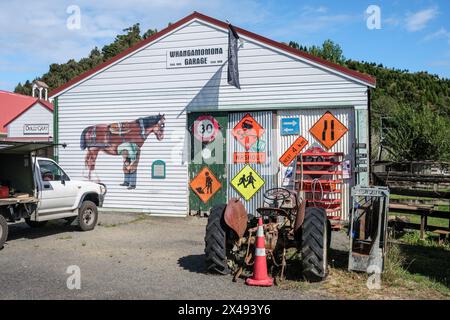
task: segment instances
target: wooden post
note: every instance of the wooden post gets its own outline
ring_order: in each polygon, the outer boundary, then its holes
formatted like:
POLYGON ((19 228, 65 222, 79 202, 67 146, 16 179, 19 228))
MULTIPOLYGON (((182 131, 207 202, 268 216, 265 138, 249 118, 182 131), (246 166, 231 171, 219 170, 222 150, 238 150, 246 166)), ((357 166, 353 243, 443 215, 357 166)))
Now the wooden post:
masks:
POLYGON ((426 215, 422 212, 421 213, 420 233, 420 239, 423 240, 424 240, 425 234, 426 215))

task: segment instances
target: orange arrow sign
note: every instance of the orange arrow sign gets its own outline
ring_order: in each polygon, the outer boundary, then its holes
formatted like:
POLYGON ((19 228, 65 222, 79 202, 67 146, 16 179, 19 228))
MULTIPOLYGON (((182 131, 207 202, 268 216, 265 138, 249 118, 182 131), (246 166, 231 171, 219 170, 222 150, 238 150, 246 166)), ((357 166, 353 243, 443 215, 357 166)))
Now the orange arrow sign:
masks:
POLYGON ((300 136, 294 141, 294 142, 284 153, 280 158, 279 160, 284 166, 288 166, 296 157, 303 149, 308 143, 308 142, 304 137, 300 136))

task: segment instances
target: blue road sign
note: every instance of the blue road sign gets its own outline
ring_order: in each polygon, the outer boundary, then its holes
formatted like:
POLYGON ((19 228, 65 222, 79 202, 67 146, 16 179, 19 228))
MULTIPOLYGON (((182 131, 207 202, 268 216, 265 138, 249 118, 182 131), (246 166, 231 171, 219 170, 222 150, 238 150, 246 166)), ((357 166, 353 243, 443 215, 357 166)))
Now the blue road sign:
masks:
POLYGON ((281 121, 281 135, 290 135, 299 134, 300 132, 300 121, 298 117, 294 117, 296 118, 282 118, 281 121))

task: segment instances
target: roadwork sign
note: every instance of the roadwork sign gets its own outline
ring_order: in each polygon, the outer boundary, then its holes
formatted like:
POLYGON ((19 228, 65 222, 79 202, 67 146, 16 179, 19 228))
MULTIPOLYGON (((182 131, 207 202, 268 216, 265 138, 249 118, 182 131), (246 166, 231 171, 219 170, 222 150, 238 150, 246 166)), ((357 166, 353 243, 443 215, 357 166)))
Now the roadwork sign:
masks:
POLYGON ((333 147, 348 130, 348 128, 337 119, 332 113, 328 111, 316 122, 310 130, 310 132, 325 148, 329 149, 333 147))
POLYGON ((292 162, 308 143, 308 142, 304 137, 300 136, 294 141, 294 142, 284 153, 280 158, 279 160, 283 165, 287 167, 292 162))
POLYGON ((246 201, 250 200, 260 189, 264 184, 265 182, 250 165, 246 165, 231 181, 231 185, 237 190, 246 201))
POLYGON ((206 204, 221 187, 221 183, 214 175, 210 169, 205 166, 198 174, 195 178, 191 180, 190 185, 194 193, 196 193, 199 198, 206 204))

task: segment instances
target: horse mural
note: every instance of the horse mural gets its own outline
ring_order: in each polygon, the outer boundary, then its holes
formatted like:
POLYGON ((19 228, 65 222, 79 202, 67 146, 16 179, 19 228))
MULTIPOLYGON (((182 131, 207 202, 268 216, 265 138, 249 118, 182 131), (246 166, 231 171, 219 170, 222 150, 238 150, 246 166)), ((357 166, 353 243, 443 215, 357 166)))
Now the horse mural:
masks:
POLYGON ((94 178, 94 173, 97 157, 100 151, 110 155, 122 155, 123 165, 124 180, 121 186, 125 186, 129 189, 136 189, 137 168, 139 161, 141 147, 151 133, 154 133, 158 141, 164 140, 165 115, 157 115, 139 118, 133 121, 107 124, 102 124, 86 127, 81 134, 80 141, 80 146, 81 150, 87 149, 85 160, 85 168, 87 172, 86 178, 92 181, 100 182, 98 177, 94 178))

